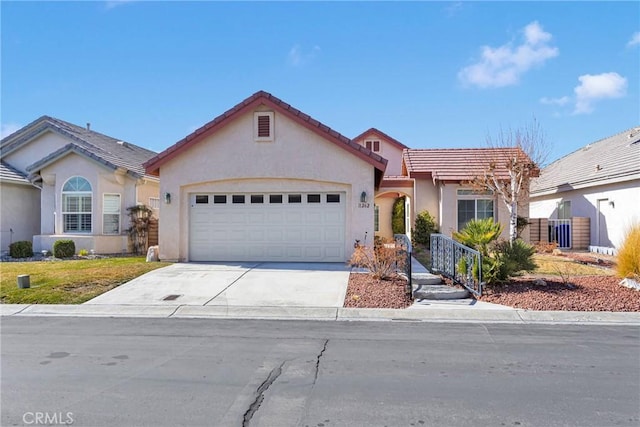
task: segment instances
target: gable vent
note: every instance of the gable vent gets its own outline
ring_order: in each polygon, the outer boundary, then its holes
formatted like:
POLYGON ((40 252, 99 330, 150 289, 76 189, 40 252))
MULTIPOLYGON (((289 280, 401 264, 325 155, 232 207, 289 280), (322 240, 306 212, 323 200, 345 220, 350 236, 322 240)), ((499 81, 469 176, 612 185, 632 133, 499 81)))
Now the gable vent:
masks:
POLYGON ((266 115, 259 115, 258 118, 258 137, 261 138, 268 138, 270 135, 270 117, 266 115))
POLYGON ((274 112, 254 112, 254 137, 257 142, 273 141, 274 137, 274 112))

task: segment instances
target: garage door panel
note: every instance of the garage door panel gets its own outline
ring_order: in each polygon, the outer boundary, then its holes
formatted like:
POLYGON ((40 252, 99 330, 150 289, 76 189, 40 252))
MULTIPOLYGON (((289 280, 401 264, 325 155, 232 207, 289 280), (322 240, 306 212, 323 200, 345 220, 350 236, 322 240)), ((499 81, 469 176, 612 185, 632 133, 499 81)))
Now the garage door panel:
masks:
MULTIPOLYGON (((340 203, 325 203, 326 195, 321 196, 322 203, 307 203, 307 193, 302 193, 301 203, 288 203, 289 198, 286 194, 282 197, 283 203, 266 203, 270 198, 268 193, 264 195, 265 203, 231 203, 232 195, 226 194, 227 203, 203 203, 191 205, 190 218, 189 259, 196 261, 295 261, 338 262, 344 261, 345 229, 345 195, 340 196, 340 203)), ((214 201, 213 194, 209 194, 208 201, 214 201)), ((251 200, 250 195, 246 195, 244 200, 251 200)))

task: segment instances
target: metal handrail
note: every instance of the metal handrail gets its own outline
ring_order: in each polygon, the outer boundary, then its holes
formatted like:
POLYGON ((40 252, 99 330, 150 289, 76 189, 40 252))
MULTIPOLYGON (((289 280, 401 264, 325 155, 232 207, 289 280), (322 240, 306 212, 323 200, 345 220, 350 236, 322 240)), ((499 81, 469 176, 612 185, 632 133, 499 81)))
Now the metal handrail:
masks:
POLYGON ((431 249, 432 271, 443 276, 447 277, 466 288, 472 293, 477 296, 481 296, 484 283, 482 281, 482 256, 480 252, 464 245, 447 236, 440 234, 431 234, 431 249))
POLYGON ((394 234, 394 238, 397 244, 401 246, 406 255, 405 263, 403 271, 406 275, 408 279, 407 288, 407 293, 411 295, 412 289, 412 267, 411 263, 412 255, 412 246, 411 241, 407 235, 403 234, 394 234))

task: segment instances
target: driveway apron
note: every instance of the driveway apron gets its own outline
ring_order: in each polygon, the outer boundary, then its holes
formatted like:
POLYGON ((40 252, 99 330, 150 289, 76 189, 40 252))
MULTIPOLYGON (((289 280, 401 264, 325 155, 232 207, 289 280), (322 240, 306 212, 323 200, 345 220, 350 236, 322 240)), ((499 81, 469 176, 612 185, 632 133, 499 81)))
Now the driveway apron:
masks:
POLYGON ((196 305, 260 307, 342 307, 346 293, 350 268, 340 263, 178 263, 150 272, 118 287, 87 302, 84 304, 125 305, 196 305))

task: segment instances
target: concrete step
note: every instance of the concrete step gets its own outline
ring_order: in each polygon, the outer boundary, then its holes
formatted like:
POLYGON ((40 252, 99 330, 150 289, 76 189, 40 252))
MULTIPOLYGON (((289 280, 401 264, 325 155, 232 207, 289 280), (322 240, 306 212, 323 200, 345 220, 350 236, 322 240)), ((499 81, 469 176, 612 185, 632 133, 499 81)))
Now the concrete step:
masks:
POLYGON ((416 285, 438 285, 442 283, 441 277, 439 275, 435 275, 427 272, 412 272, 412 283, 416 285))
POLYGON ((456 288, 445 285, 422 285, 414 286, 413 295, 414 300, 426 299, 429 300, 444 300, 463 299, 469 297, 469 293, 466 289, 456 288))

